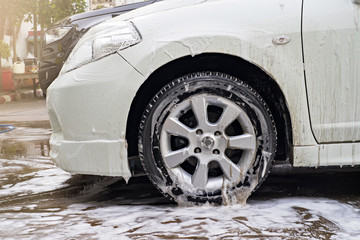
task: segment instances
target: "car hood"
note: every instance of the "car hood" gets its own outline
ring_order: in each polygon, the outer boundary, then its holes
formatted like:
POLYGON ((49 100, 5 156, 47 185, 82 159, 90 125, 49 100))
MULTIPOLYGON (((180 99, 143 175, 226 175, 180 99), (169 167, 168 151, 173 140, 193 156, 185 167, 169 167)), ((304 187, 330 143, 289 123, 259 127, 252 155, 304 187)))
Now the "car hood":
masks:
POLYGON ((80 20, 85 18, 89 18, 98 16, 111 14, 115 13, 131 11, 131 10, 139 8, 153 3, 160 0, 148 0, 146 1, 140 2, 122 5, 116 6, 117 7, 105 8, 88 12, 76 14, 72 16, 71 17, 71 21, 75 21, 80 20))
POLYGON ((147 15, 165 11, 178 8, 185 7, 193 5, 201 4, 201 3, 209 1, 210 0, 166 0, 164 1, 158 2, 147 6, 142 8, 137 9, 127 13, 113 19, 125 21, 130 20, 134 18, 145 16, 147 15))

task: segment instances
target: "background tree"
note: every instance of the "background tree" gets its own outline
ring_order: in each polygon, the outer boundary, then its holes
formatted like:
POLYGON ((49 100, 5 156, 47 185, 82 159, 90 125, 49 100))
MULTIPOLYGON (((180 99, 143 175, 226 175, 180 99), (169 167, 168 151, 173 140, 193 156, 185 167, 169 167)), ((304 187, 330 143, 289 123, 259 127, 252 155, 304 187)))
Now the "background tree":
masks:
MULTIPOLYGON (((0 67, 1 65, 1 58, 3 58, 7 59, 11 56, 10 49, 9 45, 5 43, 2 41, 0 41, 0 67)), ((0 73, 1 75, 1 70, 0 73)))
MULTIPOLYGON (((34 27, 34 33, 35 55, 37 52, 37 26, 40 25, 42 30, 46 29, 54 23, 68 16, 85 11, 86 5, 86 0, 10 0, 0 0, 0 41, 3 40, 4 36, 7 32, 7 30, 11 29, 12 40, 13 44, 11 45, 16 46, 16 40, 21 26, 21 22, 25 19, 29 22, 32 22, 34 27)), ((14 47, 14 51, 16 52, 16 48, 14 47)))
POLYGON ((2 41, 5 33, 6 22, 7 16, 8 18, 8 8, 9 6, 6 0, 0 0, 0 41, 2 41))
MULTIPOLYGON (((51 6, 52 10, 54 10, 51 16, 52 16, 51 22, 50 24, 54 24, 53 23, 63 19, 63 18, 79 13, 84 12, 87 4, 85 0, 53 0, 51 6)), ((49 24, 48 23, 45 27, 49 26, 49 24)))

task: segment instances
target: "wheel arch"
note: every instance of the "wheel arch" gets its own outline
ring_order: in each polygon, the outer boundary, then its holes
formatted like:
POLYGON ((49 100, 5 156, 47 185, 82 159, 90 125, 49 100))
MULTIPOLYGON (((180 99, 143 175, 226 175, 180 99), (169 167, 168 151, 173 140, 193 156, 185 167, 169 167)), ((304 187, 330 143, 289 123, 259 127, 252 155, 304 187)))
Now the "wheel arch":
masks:
POLYGON ((164 65, 152 73, 140 87, 137 92, 131 104, 130 110, 127 122, 126 134, 126 138, 128 142, 128 156, 138 156, 138 128, 143 112, 153 96, 165 85, 174 79, 192 72, 209 71, 213 71, 222 72, 236 77, 240 79, 256 90, 263 98, 268 105, 273 115, 276 124, 278 136, 277 144, 278 148, 275 159, 287 161, 290 159, 290 148, 293 142, 290 113, 287 107, 285 97, 276 81, 260 68, 253 64, 238 57, 230 55, 209 53, 205 54, 197 55, 195 57, 187 56, 174 60, 164 65))

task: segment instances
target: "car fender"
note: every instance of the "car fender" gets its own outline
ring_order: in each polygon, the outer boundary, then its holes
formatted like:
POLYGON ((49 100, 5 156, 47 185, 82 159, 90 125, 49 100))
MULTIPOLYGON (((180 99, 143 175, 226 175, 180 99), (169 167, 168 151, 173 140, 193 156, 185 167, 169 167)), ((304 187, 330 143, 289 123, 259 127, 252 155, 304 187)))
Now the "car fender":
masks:
POLYGON ((138 29, 143 38, 142 42, 132 47, 119 52, 119 54, 147 79, 155 71, 161 67, 177 59, 187 56, 193 56, 205 53, 217 53, 233 55, 243 59, 259 67, 275 80, 284 94, 289 111, 293 129, 293 146, 316 145, 310 126, 304 77, 304 71, 302 57, 301 34, 301 1, 284 1, 282 6, 277 0, 263 1, 266 8, 264 15, 252 14, 253 11, 258 10, 258 4, 250 0, 242 1, 228 1, 207 1, 201 4, 164 11, 133 18, 131 20, 138 29), (225 2, 232 8, 223 10, 225 2), (214 11, 218 15, 215 19, 213 15, 214 11))

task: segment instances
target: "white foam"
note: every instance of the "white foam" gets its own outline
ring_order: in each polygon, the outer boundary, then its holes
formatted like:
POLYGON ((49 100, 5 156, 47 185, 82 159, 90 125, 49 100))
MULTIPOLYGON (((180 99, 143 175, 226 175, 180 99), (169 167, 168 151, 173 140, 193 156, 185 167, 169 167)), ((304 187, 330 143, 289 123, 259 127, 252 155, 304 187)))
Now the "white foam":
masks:
POLYGON ((359 210, 351 205, 333 200, 320 198, 285 198, 272 200, 256 201, 252 200, 246 207, 236 206, 228 206, 214 207, 210 206, 200 207, 154 206, 117 206, 115 202, 102 205, 97 203, 79 204, 74 204, 61 211, 51 212, 45 212, 23 213, 15 215, 0 213, 0 230, 12 225, 11 230, 5 230, 5 236, 18 231, 24 234, 30 233, 26 229, 32 229, 32 236, 41 238, 51 233, 51 239, 78 238, 85 236, 100 239, 112 239, 121 237, 121 239, 132 239, 138 236, 146 236, 151 239, 194 237, 206 237, 213 239, 253 236, 262 237, 311 239, 318 238, 327 238, 356 239, 360 234, 360 221, 359 210), (55 224, 60 224, 62 228, 55 228, 55 224))

